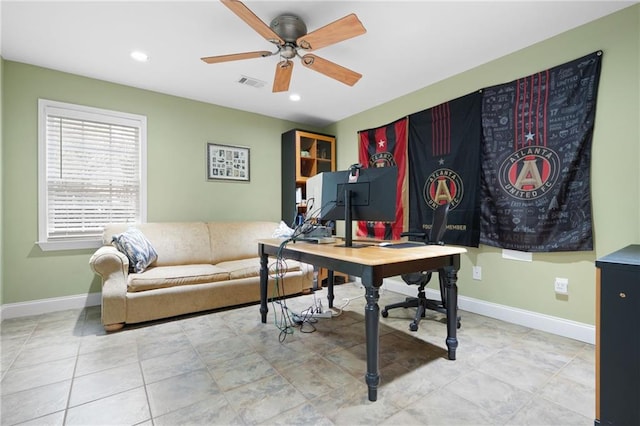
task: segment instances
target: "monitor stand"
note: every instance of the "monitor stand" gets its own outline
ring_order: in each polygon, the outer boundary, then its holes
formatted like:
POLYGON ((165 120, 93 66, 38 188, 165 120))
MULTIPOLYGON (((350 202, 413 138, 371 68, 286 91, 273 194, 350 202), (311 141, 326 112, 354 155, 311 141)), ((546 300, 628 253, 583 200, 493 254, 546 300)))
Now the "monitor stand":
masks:
POLYGON ((372 244, 353 244, 352 233, 352 221, 351 198, 351 189, 345 189, 344 194, 345 200, 344 198, 345 212, 344 216, 345 218, 345 233, 344 244, 335 245, 337 247, 360 248, 369 246, 372 244))

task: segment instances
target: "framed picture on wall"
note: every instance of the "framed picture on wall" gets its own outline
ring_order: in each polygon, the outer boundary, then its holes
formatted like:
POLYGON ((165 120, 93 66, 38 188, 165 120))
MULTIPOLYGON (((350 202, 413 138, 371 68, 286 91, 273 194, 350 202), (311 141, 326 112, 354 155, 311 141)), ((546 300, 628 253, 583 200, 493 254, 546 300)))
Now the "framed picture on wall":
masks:
POLYGON ((247 147, 227 145, 209 142, 207 144, 207 180, 250 181, 250 149, 247 147))

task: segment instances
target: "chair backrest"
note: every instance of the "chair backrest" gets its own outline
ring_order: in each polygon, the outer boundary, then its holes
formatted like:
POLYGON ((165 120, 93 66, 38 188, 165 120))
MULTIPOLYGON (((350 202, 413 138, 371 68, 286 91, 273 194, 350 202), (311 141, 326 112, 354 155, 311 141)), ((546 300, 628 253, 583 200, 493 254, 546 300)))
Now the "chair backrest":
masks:
POLYGON ((443 244, 442 239, 444 234, 446 230, 447 222, 447 217, 449 209, 450 203, 448 202, 444 204, 441 204, 435 209, 433 219, 432 225, 429 236, 429 244, 443 244))

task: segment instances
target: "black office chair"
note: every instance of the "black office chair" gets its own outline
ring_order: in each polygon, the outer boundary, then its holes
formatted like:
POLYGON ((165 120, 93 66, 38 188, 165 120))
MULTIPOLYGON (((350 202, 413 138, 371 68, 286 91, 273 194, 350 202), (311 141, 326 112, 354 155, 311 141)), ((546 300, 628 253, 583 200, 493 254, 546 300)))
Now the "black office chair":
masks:
MULTIPOLYGON (((400 277, 409 285, 418 285, 418 297, 409 297, 403 302, 393 304, 385 306, 381 312, 382 316, 386 318, 390 309, 399 308, 408 308, 413 307, 418 309, 415 316, 409 327, 411 331, 417 331, 419 322, 425 317, 426 309, 437 311, 446 315, 446 294, 447 290, 446 285, 446 278, 443 270, 431 270, 405 274, 400 277), (425 292, 426 285, 430 282, 433 272, 438 272, 440 289, 441 300, 427 299, 425 292)), ((431 244, 444 245, 442 238, 446 230, 449 207, 449 202, 438 206, 434 212, 432 227, 430 231, 428 241, 426 232, 405 232, 400 235, 423 239, 425 244, 431 244)), ((457 328, 460 328, 460 317, 457 317, 457 328)))

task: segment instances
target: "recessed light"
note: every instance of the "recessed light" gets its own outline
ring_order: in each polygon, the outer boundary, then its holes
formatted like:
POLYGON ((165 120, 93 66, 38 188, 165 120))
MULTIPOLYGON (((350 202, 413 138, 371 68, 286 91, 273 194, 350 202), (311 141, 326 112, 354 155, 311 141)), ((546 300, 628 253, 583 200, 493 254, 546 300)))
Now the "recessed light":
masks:
POLYGON ((295 102, 300 100, 301 98, 302 97, 298 94, 294 93, 289 96, 289 98, 290 100, 295 102))
POLYGON ((132 51, 130 55, 133 59, 140 62, 144 62, 148 61, 148 56, 146 53, 139 51, 132 51))

